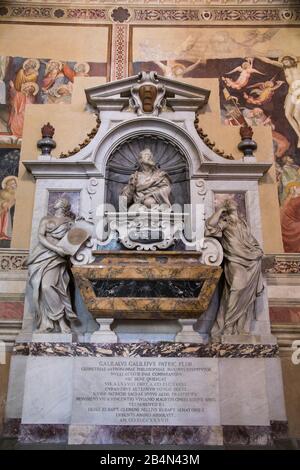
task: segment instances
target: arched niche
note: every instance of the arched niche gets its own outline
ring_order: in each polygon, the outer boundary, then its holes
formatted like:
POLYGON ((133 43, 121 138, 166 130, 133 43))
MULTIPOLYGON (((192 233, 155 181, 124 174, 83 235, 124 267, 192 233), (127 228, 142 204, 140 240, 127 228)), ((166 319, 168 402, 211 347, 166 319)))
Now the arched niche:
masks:
POLYGON ((140 134, 132 136, 121 142, 113 151, 108 159, 105 174, 106 185, 105 192, 105 202, 112 205, 116 208, 118 207, 118 198, 123 188, 128 182, 130 176, 139 168, 138 159, 140 152, 146 148, 151 150, 158 168, 166 172, 171 181, 172 189, 170 200, 172 204, 178 204, 183 208, 185 204, 190 203, 190 196, 189 167, 187 159, 182 150, 175 142, 160 134, 152 132, 144 132, 140 134))
MULTIPOLYGON (((117 149, 125 142, 145 136, 151 136, 165 141, 174 146, 185 158, 187 165, 190 179, 199 172, 200 165, 203 160, 201 152, 194 139, 187 130, 177 123, 157 117, 149 118, 140 117, 131 119, 118 123, 111 121, 108 123, 110 128, 103 127, 99 133, 99 137, 94 139, 91 143, 91 148, 94 147, 91 154, 87 153, 86 157, 82 156, 84 161, 88 156, 88 159, 93 161, 101 174, 105 175, 108 161, 117 149)), ((195 130, 195 137, 198 137, 195 130)))

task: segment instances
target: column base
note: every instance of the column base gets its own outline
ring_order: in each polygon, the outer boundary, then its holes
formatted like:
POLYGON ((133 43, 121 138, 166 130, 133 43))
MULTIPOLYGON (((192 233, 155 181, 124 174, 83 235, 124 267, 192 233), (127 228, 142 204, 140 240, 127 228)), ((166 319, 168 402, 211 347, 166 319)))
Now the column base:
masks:
POLYGON ((99 330, 93 333, 90 338, 90 342, 93 343, 116 343, 118 342, 118 338, 116 334, 116 333, 111 330, 111 325, 115 319, 111 318, 97 318, 96 321, 97 322, 99 326, 99 330))
POLYGON ((175 337, 174 342, 189 343, 208 343, 208 335, 206 334, 196 332, 193 327, 197 323, 197 319, 179 319, 178 321, 182 328, 180 332, 177 333, 175 337))

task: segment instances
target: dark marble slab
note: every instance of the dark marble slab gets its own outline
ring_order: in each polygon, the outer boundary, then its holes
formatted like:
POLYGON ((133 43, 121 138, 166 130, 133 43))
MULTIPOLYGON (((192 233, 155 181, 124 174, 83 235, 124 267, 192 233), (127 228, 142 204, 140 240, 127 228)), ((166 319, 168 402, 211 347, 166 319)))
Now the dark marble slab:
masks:
POLYGON ((277 421, 273 420, 270 422, 271 426, 271 433, 273 441, 278 440, 288 439, 289 437, 288 421, 277 421))
POLYGON ((65 444, 68 440, 68 425, 60 424, 21 424, 20 429, 19 435, 18 439, 20 443, 26 444, 39 443, 51 443, 56 444, 61 443, 65 444))
POLYGON ((38 343, 28 343, 22 348, 18 347, 17 354, 37 356, 76 356, 107 357, 112 356, 133 357, 137 356, 142 357, 207 357, 212 358, 216 357, 229 358, 261 358, 274 357, 278 356, 279 350, 277 345, 263 344, 235 344, 213 343, 204 344, 186 343, 163 342, 151 343, 144 342, 138 343, 115 343, 111 344, 87 343, 38 343))
POLYGON ((271 430, 271 426, 247 426, 230 425, 226 426, 223 426, 223 437, 224 445, 233 446, 233 445, 250 446, 273 446, 273 442, 271 430))
POLYGON ((170 280, 121 280, 99 279, 97 280, 90 280, 92 286, 95 294, 98 297, 114 297, 159 298, 197 298, 205 281, 170 280))
POLYGON ((35 356, 54 356, 59 357, 61 356, 66 357, 75 355, 76 343, 39 343, 35 342, 30 344, 30 355, 35 356))
POLYGON ((191 426, 158 426, 152 428, 151 436, 153 445, 223 445, 223 431, 221 426, 197 426, 199 427, 191 426))
POLYGON ((20 431, 21 419, 9 419, 4 422, 3 431, 2 436, 3 434, 3 438, 9 438, 9 439, 18 437, 20 431))
POLYGON ((270 426, 161 426, 145 426, 85 425, 37 424, 21 424, 20 419, 6 421, 3 436, 5 438, 17 438, 20 444, 59 444, 84 445, 169 445, 222 446, 226 447, 237 446, 254 446, 275 447, 277 441, 288 439, 287 421, 272 421, 270 426))
POLYGON ((13 349, 13 354, 16 355, 22 355, 24 356, 29 355, 30 351, 30 345, 33 343, 22 342, 24 343, 15 343, 13 349))
POLYGON ((221 446, 223 442, 222 426, 127 426, 98 426, 100 425, 88 426, 72 425, 69 429, 69 444, 78 445, 84 445, 93 444, 97 445, 104 444, 135 445, 219 445, 221 446))

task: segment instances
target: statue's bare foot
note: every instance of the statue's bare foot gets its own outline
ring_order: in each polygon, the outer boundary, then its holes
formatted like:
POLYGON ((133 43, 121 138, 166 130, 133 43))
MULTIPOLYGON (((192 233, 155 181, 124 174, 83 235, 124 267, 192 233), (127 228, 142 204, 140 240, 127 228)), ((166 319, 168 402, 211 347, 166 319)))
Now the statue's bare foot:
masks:
POLYGON ((66 323, 64 319, 60 319, 62 320, 59 320, 59 325, 62 333, 71 333, 71 329, 70 328, 66 323))
POLYGON ((71 311, 69 313, 68 311, 67 317, 70 319, 76 319, 78 318, 75 312, 71 311))

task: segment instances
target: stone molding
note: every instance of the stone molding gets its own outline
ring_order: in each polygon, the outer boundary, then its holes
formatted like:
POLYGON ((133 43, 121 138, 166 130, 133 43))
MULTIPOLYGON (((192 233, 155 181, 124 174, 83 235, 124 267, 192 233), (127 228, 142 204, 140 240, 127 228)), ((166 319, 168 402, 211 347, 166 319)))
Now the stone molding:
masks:
MULTIPOLYGON (((280 323, 273 323, 271 326, 271 333, 276 336, 278 343, 280 353, 290 351, 294 340, 300 340, 300 324, 280 323)), ((20 333, 22 326, 22 320, 0 320, 0 341, 4 341, 9 352, 11 351, 18 335, 20 333)), ((107 352, 101 352, 103 345, 95 345, 88 343, 78 345, 76 355, 77 355, 81 352, 85 355, 89 355, 93 354, 93 349, 99 349, 99 354, 107 357, 107 352)), ((186 351, 190 353, 199 354, 201 350, 205 349, 208 356, 213 353, 207 350, 207 345, 194 345, 190 347, 190 351, 188 351, 188 347, 186 347, 186 351)), ((29 350, 25 343, 21 343, 15 351, 16 354, 27 355, 29 354, 29 350)), ((221 345, 222 353, 222 358, 224 353, 228 357, 232 355, 233 351, 224 351, 229 347, 236 350, 239 345, 231 345, 227 346, 221 345)), ((246 353, 251 355, 257 348, 260 348, 260 352, 264 355, 267 351, 261 351, 261 346, 251 345, 253 351, 249 351, 246 353)), ((72 345, 67 345, 67 350, 62 352, 62 355, 67 355, 72 354, 69 350, 72 345)), ((39 351, 35 350, 33 355, 38 355, 43 354, 43 350, 39 351)), ((171 346, 177 348, 176 343, 171 343, 171 346)), ((126 346, 118 344, 119 349, 126 346)), ((215 351, 213 355, 220 354, 215 351)), ((58 346, 57 352, 62 347, 58 346)), ((53 346, 54 348, 53 352, 57 348, 53 346)))
POLYGON ((232 358, 236 357, 253 358, 269 358, 278 356, 278 346, 274 344, 232 344, 216 343, 202 344, 187 342, 164 342, 114 343, 78 343, 74 342, 70 343, 42 342, 26 342, 22 343, 16 343, 13 350, 13 355, 32 356, 80 357, 131 357, 163 357, 202 357, 232 358))
POLYGON ((6 346, 6 351, 8 352, 12 351, 13 346, 15 342, 17 336, 20 332, 22 327, 22 320, 1 320, 0 318, 0 342, 4 342, 6 346))
POLYGON ((77 4, 64 2, 64 6, 57 2, 49 4, 40 1, 22 2, 16 2, 12 5, 7 1, 0 2, 0 18, 6 21, 29 21, 65 23, 110 24, 120 25, 133 24, 206 24, 248 24, 262 22, 266 24, 297 24, 300 20, 300 12, 298 0, 281 2, 274 0, 232 0, 228 3, 221 0, 208 0, 182 1, 172 0, 168 3, 159 0, 147 3, 139 1, 132 3, 128 0, 128 7, 122 7, 111 2, 98 2, 98 5, 89 1, 81 1, 77 4))
MULTIPOLYGON (((300 275, 300 254, 294 253, 285 253, 281 254, 268 254, 268 256, 275 256, 275 263, 273 267, 266 270, 267 279, 272 279, 276 277, 282 277, 280 276, 275 276, 283 274, 285 279, 290 275, 300 275)), ((4 249, 0 250, 0 271, 13 271, 26 270, 25 262, 29 254, 29 250, 25 249, 15 249, 4 249)), ((296 276, 292 276, 293 278, 296 276)))
MULTIPOLYGON (((252 6, 275 5, 285 7, 288 5, 299 5, 299 0, 146 0, 123 0, 122 5, 128 5, 132 7, 139 6, 157 7, 161 5, 165 7, 174 6, 179 6, 183 7, 188 6, 203 6, 207 5, 214 6, 223 6, 226 2, 226 6, 241 6, 248 7, 252 6)), ((116 1, 112 0, 72 0, 56 1, 46 0, 43 4, 51 4, 51 6, 58 7, 63 3, 65 5, 71 5, 78 4, 78 6, 86 6, 93 5, 91 6, 99 5, 111 8, 117 8, 118 6, 116 1)), ((16 0, 13 4, 28 5, 41 5, 41 0, 16 0)), ((7 1, 1 1, 0 3, 3 4, 12 3, 7 1)))
POLYGON ((276 323, 271 325, 271 332, 276 336, 278 344, 280 351, 290 351, 292 348, 292 343, 296 340, 300 340, 300 324, 292 323, 294 324, 288 323, 276 323))

